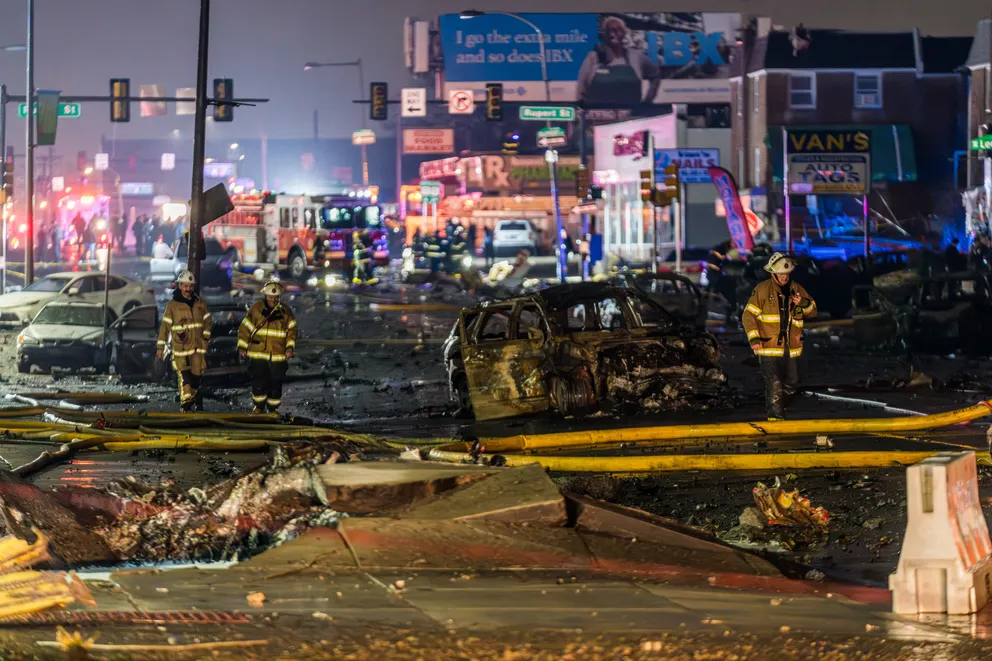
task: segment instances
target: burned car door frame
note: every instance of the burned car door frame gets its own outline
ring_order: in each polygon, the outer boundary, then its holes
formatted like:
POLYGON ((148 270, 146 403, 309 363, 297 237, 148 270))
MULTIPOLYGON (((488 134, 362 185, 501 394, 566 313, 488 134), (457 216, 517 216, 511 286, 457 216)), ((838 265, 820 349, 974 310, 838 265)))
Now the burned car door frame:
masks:
POLYGON ((110 336, 114 346, 112 361, 119 373, 132 373, 146 374, 151 372, 154 360, 160 316, 156 305, 147 305, 134 308, 114 321, 110 328, 110 336))
POLYGON ((472 406, 477 420, 487 420, 543 411, 549 408, 544 373, 550 329, 542 309, 534 300, 491 304, 480 310, 464 311, 460 317, 462 344, 461 353, 472 406), (521 336, 521 318, 524 313, 536 315, 537 327, 527 321, 526 336, 521 336), (501 337, 496 331, 502 329, 501 337))

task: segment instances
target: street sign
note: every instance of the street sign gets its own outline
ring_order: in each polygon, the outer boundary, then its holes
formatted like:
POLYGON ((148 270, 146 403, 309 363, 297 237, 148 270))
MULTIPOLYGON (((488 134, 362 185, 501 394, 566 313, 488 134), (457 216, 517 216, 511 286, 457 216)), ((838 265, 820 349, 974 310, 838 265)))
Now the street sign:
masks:
POLYGON ((564 129, 560 127, 546 127, 537 131, 537 143, 539 147, 550 147, 566 145, 568 141, 566 133, 564 129))
POLYGON ((542 106, 520 106, 519 117, 521 120, 544 121, 565 121, 570 122, 575 121, 575 107, 542 106))
POLYGON ((992 135, 984 135, 970 140, 970 151, 981 151, 992 150, 992 135))
POLYGON ((352 138, 352 145, 368 145, 375 144, 376 140, 376 137, 373 130, 369 129, 362 129, 353 133, 352 138))
POLYGON ((99 171, 106 171, 109 167, 109 155, 106 153, 97 153, 94 157, 94 168, 99 171))
POLYGON ((401 91, 401 117, 426 117, 427 113, 427 92, 426 88, 403 88, 401 91))
MULTIPOLYGON (((78 118, 81 114, 81 103, 59 103, 58 108, 58 117, 65 117, 78 118)), ((18 107, 18 117, 22 119, 27 117, 27 103, 20 103, 18 107)), ((34 108, 34 114, 36 117, 38 109, 36 102, 34 108)))
POLYGON ((440 202, 440 181, 422 180, 420 183, 420 190, 422 202, 428 204, 436 204, 440 202))
POLYGON ((474 111, 474 95, 472 90, 452 90, 449 95, 449 114, 472 114, 474 111))
POLYGON ((175 169, 176 156, 175 153, 163 153, 161 156, 161 162, 160 166, 162 171, 170 171, 175 169))
POLYGON ((678 172, 681 183, 713 183, 707 168, 719 166, 719 149, 661 149, 654 152, 656 178, 663 178, 663 171, 667 166, 674 165, 678 167, 678 172))

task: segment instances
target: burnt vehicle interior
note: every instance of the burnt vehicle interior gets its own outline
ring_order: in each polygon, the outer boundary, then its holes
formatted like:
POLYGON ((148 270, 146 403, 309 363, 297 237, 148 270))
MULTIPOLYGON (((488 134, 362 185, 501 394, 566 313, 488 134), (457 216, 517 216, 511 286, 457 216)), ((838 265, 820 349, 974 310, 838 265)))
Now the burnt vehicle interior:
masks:
MULTIPOLYGON (((705 328, 707 313, 706 306, 699 288, 688 278, 682 275, 673 273, 623 273, 618 276, 616 281, 619 286, 636 288, 657 303, 679 321, 701 330, 705 328)), ((649 311, 644 311, 650 319, 651 315, 649 311)), ((651 323, 648 319, 644 323, 651 323)))
POLYGON ((452 390, 468 389, 457 398, 471 405, 477 420, 495 419, 556 409, 561 415, 582 415, 599 411, 667 409, 676 410, 701 399, 716 400, 725 394, 726 380, 718 366, 720 350, 715 338, 685 325, 639 290, 621 288, 603 283, 556 286, 525 297, 492 303, 462 312, 459 327, 460 351, 448 357, 452 390))

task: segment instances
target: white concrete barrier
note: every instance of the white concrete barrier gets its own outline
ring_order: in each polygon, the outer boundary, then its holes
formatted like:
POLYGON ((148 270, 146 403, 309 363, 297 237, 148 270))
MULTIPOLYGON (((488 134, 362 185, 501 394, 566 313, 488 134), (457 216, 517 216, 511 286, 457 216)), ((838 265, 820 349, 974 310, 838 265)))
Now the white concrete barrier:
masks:
POLYGON ((889 587, 893 594, 893 612, 905 614, 932 613, 963 614, 975 613, 989 601, 992 590, 992 543, 978 496, 976 455, 971 451, 942 453, 907 468, 907 492, 908 522, 896 572, 889 577, 889 587))

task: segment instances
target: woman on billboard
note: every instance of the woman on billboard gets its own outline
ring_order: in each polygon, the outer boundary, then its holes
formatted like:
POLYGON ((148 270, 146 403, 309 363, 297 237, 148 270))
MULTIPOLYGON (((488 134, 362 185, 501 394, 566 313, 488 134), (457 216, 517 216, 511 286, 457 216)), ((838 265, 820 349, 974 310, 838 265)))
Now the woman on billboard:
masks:
POLYGON ((643 50, 628 44, 629 31, 623 19, 617 16, 606 16, 601 19, 600 42, 586 57, 579 71, 577 83, 577 100, 592 105, 605 105, 620 107, 649 103, 654 99, 659 83, 659 69, 643 50), (650 81, 646 91, 643 84, 645 80, 650 81))

